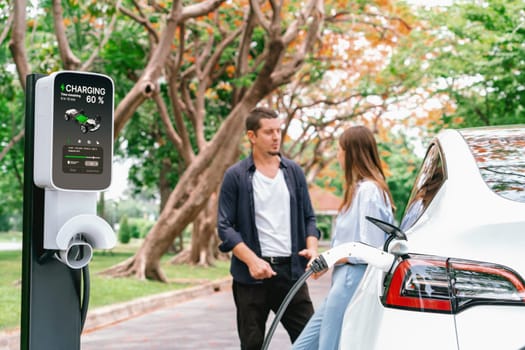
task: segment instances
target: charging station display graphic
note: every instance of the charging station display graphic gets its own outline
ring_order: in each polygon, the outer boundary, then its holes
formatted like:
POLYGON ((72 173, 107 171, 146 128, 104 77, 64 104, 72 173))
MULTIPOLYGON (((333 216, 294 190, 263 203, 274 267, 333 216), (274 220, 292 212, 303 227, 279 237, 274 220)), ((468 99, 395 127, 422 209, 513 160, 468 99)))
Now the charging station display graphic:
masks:
POLYGON ((56 184, 76 187, 81 186, 87 189, 98 188, 110 185, 111 164, 113 123, 113 85, 111 80, 101 75, 64 72, 55 76, 54 85, 53 121, 54 125, 53 150, 53 178, 56 184))
POLYGON ((102 164, 103 152, 100 147, 77 146, 71 145, 66 145, 63 149, 63 162, 62 166, 65 173, 85 173, 98 174, 102 173, 102 164))
POLYGON ((101 117, 97 116, 93 118, 86 116, 83 111, 79 111, 73 108, 66 111, 65 114, 65 120, 69 120, 71 119, 75 121, 80 125, 80 129, 82 133, 87 133, 88 131, 93 132, 99 129, 100 125, 101 117))
MULTIPOLYGON (((65 173, 87 173, 98 174, 102 173, 102 165, 103 151, 101 147, 81 146, 66 145, 63 149, 63 162, 62 166, 65 173)), ((67 121, 72 120, 78 124, 81 132, 84 134, 97 131, 101 125, 101 117, 97 115, 95 118, 91 118, 85 115, 84 111, 72 108, 67 110, 64 115, 64 119, 67 121)), ((95 142, 100 143, 97 139, 95 142)))

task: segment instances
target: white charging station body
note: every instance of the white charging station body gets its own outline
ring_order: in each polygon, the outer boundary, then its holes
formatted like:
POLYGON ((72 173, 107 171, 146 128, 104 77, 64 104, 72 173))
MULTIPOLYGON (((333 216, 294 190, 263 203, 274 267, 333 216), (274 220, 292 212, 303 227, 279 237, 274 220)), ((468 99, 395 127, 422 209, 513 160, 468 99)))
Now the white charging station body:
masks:
POLYGON ((52 150, 53 128, 52 118, 53 116, 53 81, 47 77, 38 80, 36 84, 35 101, 35 128, 34 132, 35 136, 34 163, 34 181, 37 186, 44 188, 48 188, 57 189, 53 183, 51 177, 51 161, 53 152, 52 150))
POLYGON ((100 74, 62 71, 37 80, 35 94, 35 139, 34 162, 34 182, 38 187, 67 191, 105 191, 111 186, 112 170, 113 142, 113 95, 114 85, 110 78, 100 74))
POLYGON ((35 124, 34 179, 35 185, 45 189, 44 228, 44 249, 58 250, 57 258, 72 268, 81 268, 90 261, 93 248, 110 249, 116 244, 116 237, 110 225, 96 214, 97 193, 108 189, 111 183, 113 148, 113 97, 114 85, 110 78, 101 74, 80 72, 61 71, 39 79, 36 84, 35 95, 35 124))
POLYGON ((48 233, 44 235, 44 247, 49 249, 60 250, 66 250, 72 237, 78 234, 82 235, 85 240, 95 248, 106 249, 113 248, 116 243, 116 237, 110 225, 103 219, 96 215, 96 209, 97 193, 91 192, 77 192, 67 191, 45 190, 46 204, 44 210, 44 215, 46 219, 44 223, 44 231, 48 233))

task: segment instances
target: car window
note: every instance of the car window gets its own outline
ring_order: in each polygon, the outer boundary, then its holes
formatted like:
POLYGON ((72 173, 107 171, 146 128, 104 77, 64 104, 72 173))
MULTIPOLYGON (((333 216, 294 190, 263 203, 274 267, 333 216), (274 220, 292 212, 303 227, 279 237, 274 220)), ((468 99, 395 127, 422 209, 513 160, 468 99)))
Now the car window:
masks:
POLYGON ((406 230, 413 226, 429 205, 443 183, 445 179, 442 159, 439 148, 436 144, 432 144, 428 150, 412 190, 401 224, 401 229, 406 230))
POLYGON ((509 199, 521 202, 525 202, 525 133, 523 128, 517 128, 501 129, 496 128, 490 129, 473 129, 460 131, 469 146, 470 150, 474 157, 483 179, 490 189, 499 195, 509 199))

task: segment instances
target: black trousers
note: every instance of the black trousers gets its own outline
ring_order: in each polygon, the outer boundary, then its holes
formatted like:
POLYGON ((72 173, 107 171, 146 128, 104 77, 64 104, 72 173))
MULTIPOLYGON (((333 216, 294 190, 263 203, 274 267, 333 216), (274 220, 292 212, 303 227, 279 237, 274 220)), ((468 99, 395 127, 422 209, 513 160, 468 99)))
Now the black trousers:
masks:
MULTIPOLYGON (((233 295, 237 310, 237 328, 242 350, 259 350, 261 349, 266 331, 265 327, 270 311, 277 312, 282 302, 293 285, 295 281, 291 281, 291 268, 290 264, 282 264, 278 265, 272 264, 272 268, 278 273, 273 278, 264 280, 262 284, 250 285, 233 282, 233 295)), ((313 305, 310 298, 306 282, 297 292, 284 313, 281 319, 281 323, 288 332, 292 344, 300 333, 314 312, 313 305)))

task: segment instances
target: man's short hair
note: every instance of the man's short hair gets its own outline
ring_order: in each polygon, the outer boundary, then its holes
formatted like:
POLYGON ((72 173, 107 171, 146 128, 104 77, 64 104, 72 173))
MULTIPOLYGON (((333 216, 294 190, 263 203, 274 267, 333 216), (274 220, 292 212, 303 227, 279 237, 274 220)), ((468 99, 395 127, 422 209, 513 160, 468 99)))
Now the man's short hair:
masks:
POLYGON ((255 132, 261 127, 260 122, 261 118, 272 119, 278 118, 278 114, 272 109, 265 107, 257 107, 252 110, 249 114, 247 118, 245 123, 246 131, 252 130, 251 131, 255 132))

